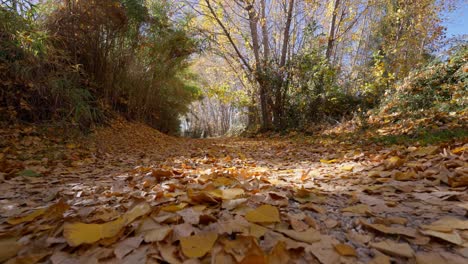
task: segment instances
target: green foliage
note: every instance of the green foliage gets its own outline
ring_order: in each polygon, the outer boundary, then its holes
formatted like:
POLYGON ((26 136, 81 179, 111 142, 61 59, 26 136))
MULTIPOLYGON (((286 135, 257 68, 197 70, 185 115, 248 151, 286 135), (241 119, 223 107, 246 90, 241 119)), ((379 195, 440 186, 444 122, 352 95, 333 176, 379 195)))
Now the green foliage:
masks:
POLYGON ((118 111, 131 118, 141 120, 165 132, 177 133, 179 126, 179 116, 187 111, 189 103, 199 98, 199 90, 194 84, 194 75, 188 72, 188 58, 197 48, 197 44, 183 28, 173 23, 169 18, 170 9, 168 4, 157 1, 131 0, 104 0, 100 1, 48 1, 37 6, 42 13, 34 15, 20 14, 13 8, 7 9, 0 6, 0 67, 5 70, 0 73, 3 81, 0 105, 0 114, 11 120, 17 119, 26 121, 65 120, 79 125, 84 128, 104 120, 105 112, 118 111))
POLYGON ((60 52, 54 48, 46 31, 35 25, 32 20, 23 17, 12 11, 0 8, 0 35, 2 39, 0 50, 1 86, 0 103, 0 115, 3 120, 14 121, 18 119, 31 122, 54 120, 56 121, 67 120, 82 127, 86 127, 99 120, 102 116, 100 112, 93 104, 94 99, 88 89, 81 84, 81 73, 74 70, 60 52))
POLYGON ((288 100, 286 106, 287 117, 286 118, 288 127, 295 128, 305 128, 312 123, 320 121, 329 121, 339 119, 344 116, 351 114, 358 104, 357 98, 347 93, 337 82, 337 70, 330 65, 320 52, 314 50, 296 57, 293 61, 293 69, 292 80, 289 87, 288 100))
POLYGON ((437 144, 443 142, 447 142, 459 139, 463 141, 464 140, 468 139, 468 131, 462 127, 458 129, 448 130, 434 130, 420 129, 416 130, 413 134, 409 135, 390 135, 374 137, 370 139, 370 142, 385 145, 414 145, 415 142, 423 146, 437 144))
POLYGON ((427 114, 427 110, 438 112, 460 111, 466 109, 468 101, 468 73, 466 70, 466 64, 468 60, 468 46, 462 46, 451 55, 449 61, 435 61, 419 70, 413 71, 401 84, 397 85, 395 89, 388 91, 380 108, 380 112, 386 114, 399 114, 411 116, 418 116, 427 114))

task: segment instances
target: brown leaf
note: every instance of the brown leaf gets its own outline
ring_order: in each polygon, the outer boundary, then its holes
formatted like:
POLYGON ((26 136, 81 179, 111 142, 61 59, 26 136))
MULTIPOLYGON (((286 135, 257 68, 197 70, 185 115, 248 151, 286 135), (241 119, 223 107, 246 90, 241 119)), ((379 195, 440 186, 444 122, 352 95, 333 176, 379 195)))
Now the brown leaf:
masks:
POLYGON ((15 256, 16 256, 17 252, 23 247, 17 242, 17 238, 11 237, 4 237, 0 238, 0 262, 6 261, 7 260, 15 256))
POLYGON ((375 243, 371 243, 370 246, 379 250, 385 253, 387 253, 391 255, 409 258, 413 257, 414 253, 413 249, 406 243, 397 243, 391 240, 386 240, 381 242, 375 243))
POLYGON ((363 220, 361 220, 361 224, 366 227, 376 230, 385 234, 394 235, 401 235, 411 237, 416 237, 417 233, 415 229, 408 228, 401 226, 396 227, 381 225, 383 224, 370 224, 363 220))

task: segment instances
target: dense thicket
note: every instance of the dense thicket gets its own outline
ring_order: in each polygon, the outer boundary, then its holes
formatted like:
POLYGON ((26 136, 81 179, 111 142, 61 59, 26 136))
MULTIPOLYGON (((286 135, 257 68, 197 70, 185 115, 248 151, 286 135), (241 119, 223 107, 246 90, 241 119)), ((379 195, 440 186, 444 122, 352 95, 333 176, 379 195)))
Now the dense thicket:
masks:
POLYGON ((177 132, 179 128, 179 116, 188 110, 188 105, 199 96, 198 89, 193 83, 193 77, 188 70, 188 57, 197 50, 197 43, 188 35, 183 26, 183 19, 176 23, 170 21, 168 5, 158 1, 128 0, 111 0, 89 1, 64 0, 62 1, 50 1, 34 6, 25 1, 3 1, 0 7, 0 46, 1 87, 0 110, 3 119, 31 121, 64 120, 71 120, 83 127, 88 127, 94 123, 103 121, 109 113, 117 111, 131 118, 141 120, 165 132, 177 132))

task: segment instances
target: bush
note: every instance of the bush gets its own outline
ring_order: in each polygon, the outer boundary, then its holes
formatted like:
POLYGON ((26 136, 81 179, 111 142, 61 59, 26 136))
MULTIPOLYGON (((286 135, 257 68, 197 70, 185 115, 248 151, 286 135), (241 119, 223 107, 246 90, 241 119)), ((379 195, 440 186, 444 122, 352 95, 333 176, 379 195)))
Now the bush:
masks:
POLYGON ((438 112, 442 112, 459 111, 467 108, 468 100, 468 73, 467 69, 468 55, 468 46, 462 46, 455 50, 447 61, 434 61, 422 69, 414 71, 400 84, 394 89, 387 92, 379 110, 381 114, 389 115, 416 116, 421 116, 427 114, 427 110, 438 112))
POLYGON ((33 24, 31 20, 22 17, 14 12, 0 7, 0 34, 1 42, 0 62, 1 74, 0 115, 2 119, 12 122, 19 120, 33 122, 54 120, 55 121, 68 120, 84 128, 97 121, 101 118, 100 112, 94 105, 94 98, 87 88, 82 85, 82 73, 74 70, 67 57, 53 47, 48 34, 33 24))

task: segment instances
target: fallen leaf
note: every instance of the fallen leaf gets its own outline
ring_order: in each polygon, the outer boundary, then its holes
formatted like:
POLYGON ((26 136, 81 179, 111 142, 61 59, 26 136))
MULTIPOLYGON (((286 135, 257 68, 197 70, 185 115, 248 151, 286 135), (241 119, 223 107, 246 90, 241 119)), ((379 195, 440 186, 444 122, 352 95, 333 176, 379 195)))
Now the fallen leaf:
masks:
POLYGON ((342 256, 352 256, 357 257, 357 254, 354 248, 346 244, 344 244, 340 243, 340 244, 335 245, 335 250, 342 256))
POLYGON ((236 198, 244 194, 245 191, 243 189, 237 188, 233 188, 231 189, 218 190, 210 191, 209 193, 225 200, 231 200, 236 198))
POLYGON ((120 218, 109 223, 99 224, 72 223, 64 223, 64 229, 63 234, 68 243, 71 247, 75 247, 84 244, 90 244, 98 241, 105 238, 111 238, 117 235, 124 226, 125 224, 125 218, 120 218))
POLYGON ((43 215, 44 215, 47 210, 47 208, 40 208, 42 209, 38 209, 31 213, 22 217, 8 219, 7 222, 8 223, 11 225, 16 225, 27 222, 30 222, 39 217, 43 215))
POLYGON ((385 234, 392 235, 401 235, 411 237, 416 237, 417 233, 415 229, 408 228, 401 226, 397 227, 393 227, 380 224, 370 224, 363 220, 361 220, 361 224, 366 227, 376 230, 385 234))
POLYGON ((249 234, 254 237, 259 238, 265 235, 265 234, 268 230, 268 229, 262 226, 255 224, 251 224, 249 227, 249 234))
POLYGON ((463 244, 463 240, 462 239, 458 233, 454 231, 449 233, 444 232, 440 232, 431 230, 420 230, 420 231, 422 234, 434 237, 439 238, 446 241, 450 242, 457 245, 461 245, 463 244))
POLYGON ((394 174, 394 179, 398 181, 408 181, 416 179, 417 175, 414 171, 404 172, 399 171, 394 174))
POLYGON ((154 229, 146 232, 144 236, 144 241, 147 243, 163 241, 172 231, 172 227, 166 226, 161 226, 160 228, 154 229))
POLYGON ((11 237, 2 237, 4 238, 0 238, 0 262, 6 261, 7 260, 15 256, 22 247, 17 241, 17 238, 11 237))
POLYGON ((299 207, 302 209, 312 210, 320 214, 325 214, 326 212, 327 211, 323 208, 319 206, 312 203, 305 203, 307 204, 303 204, 299 207))
POLYGON ((391 255, 409 258, 413 257, 414 253, 413 249, 406 243, 397 243, 391 240, 386 240, 381 242, 375 243, 371 243, 370 246, 379 250, 385 253, 387 253, 391 255))
POLYGON ((269 205, 263 205, 251 211, 247 212, 245 218, 249 221, 255 223, 267 223, 280 222, 279 212, 277 208, 273 206, 269 205))
POLYGON ((341 210, 343 212, 349 212, 351 213, 363 215, 372 214, 370 209, 368 205, 364 204, 359 204, 359 205, 348 207, 341 210))
POLYGON ((440 254, 433 252, 418 252, 415 257, 416 263, 417 264, 447 264, 448 262, 440 256, 440 254))
POLYGON ((290 259, 290 256, 287 249, 286 250, 286 245, 284 241, 279 241, 271 251, 270 253, 267 257, 267 263, 270 264, 279 264, 288 263, 290 259))
POLYGON ((181 210, 185 208, 188 204, 186 203, 178 203, 180 204, 165 206, 160 208, 161 211, 168 212, 176 212, 181 210))
POLYGON ((425 229, 429 229, 435 231, 446 232, 450 232, 456 229, 464 230, 468 230, 468 220, 463 220, 458 218, 452 217, 445 217, 443 218, 438 220, 434 222, 429 225, 422 225, 421 227, 425 229))
POLYGON ((147 214, 151 211, 151 208, 149 204, 145 202, 141 203, 140 203, 132 208, 131 210, 124 214, 123 218, 125 221, 125 225, 130 223, 134 221, 137 218, 147 214))
POLYGON ((119 259, 123 259, 125 256, 134 250, 139 247, 144 238, 141 237, 132 237, 124 240, 118 243, 115 248, 114 251, 115 256, 119 259))
POLYGON ((325 159, 320 159, 320 162, 326 164, 331 164, 339 162, 339 160, 337 159, 333 159, 329 160, 325 159))
POLYGON ((182 238, 180 240, 182 251, 184 255, 190 258, 198 258, 203 256, 211 250, 218 237, 217 233, 207 233, 203 234, 200 234, 182 238))
POLYGON ((405 161, 399 157, 397 156, 393 156, 384 161, 384 166, 386 170, 397 168, 403 165, 405 161))

